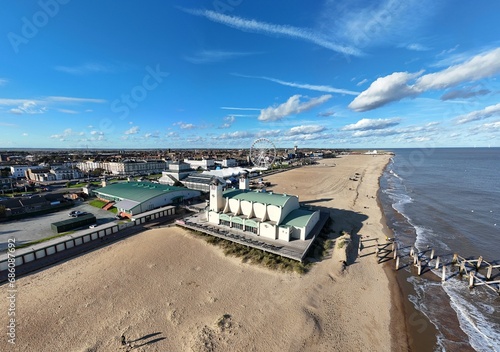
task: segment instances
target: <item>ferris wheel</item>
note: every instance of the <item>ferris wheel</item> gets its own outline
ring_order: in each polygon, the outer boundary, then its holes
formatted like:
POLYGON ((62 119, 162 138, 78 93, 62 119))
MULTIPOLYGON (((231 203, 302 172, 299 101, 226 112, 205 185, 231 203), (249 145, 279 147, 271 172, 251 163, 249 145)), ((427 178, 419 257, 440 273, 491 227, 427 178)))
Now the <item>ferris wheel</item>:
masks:
POLYGON ((253 164, 257 167, 267 168, 273 164, 275 160, 276 156, 276 149, 274 144, 269 140, 265 138, 259 138, 253 142, 250 151, 250 158, 253 164))

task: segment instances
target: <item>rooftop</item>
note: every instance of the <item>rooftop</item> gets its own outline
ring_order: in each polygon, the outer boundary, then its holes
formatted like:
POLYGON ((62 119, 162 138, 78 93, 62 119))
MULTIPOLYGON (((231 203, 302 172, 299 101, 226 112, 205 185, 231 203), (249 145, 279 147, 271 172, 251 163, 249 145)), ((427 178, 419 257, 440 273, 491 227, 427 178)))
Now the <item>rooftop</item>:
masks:
POLYGON ((280 194, 264 192, 259 192, 247 190, 237 189, 230 189, 223 192, 223 197, 228 198, 244 200, 252 202, 260 203, 270 205, 280 206, 284 206, 287 201, 292 198, 297 198, 294 196, 284 194, 280 194))
POLYGON ((120 183, 115 183, 99 189, 95 190, 96 193, 113 197, 130 200, 137 202, 143 202, 147 200, 170 192, 187 190, 185 189, 187 188, 171 186, 148 182, 124 182, 120 183))
POLYGON ((285 218, 280 225, 284 226, 305 227, 310 220, 314 212, 301 208, 300 208, 290 212, 285 218))

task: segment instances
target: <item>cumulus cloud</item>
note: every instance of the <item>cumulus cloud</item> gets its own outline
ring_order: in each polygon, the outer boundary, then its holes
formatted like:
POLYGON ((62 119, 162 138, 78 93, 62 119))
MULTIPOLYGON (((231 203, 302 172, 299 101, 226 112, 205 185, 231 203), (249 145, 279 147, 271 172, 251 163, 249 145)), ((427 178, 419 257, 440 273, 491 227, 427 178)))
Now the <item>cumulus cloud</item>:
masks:
POLYGON ((139 132, 140 128, 137 126, 135 126, 125 131, 124 134, 129 135, 133 134, 137 134, 139 132))
POLYGON ((326 128, 324 126, 316 125, 300 125, 302 126, 297 126, 290 129, 287 133, 287 135, 292 135, 309 134, 318 133, 324 131, 326 128))
POLYGON ((173 123, 174 126, 178 126, 179 128, 188 130, 196 128, 195 127, 195 125, 190 123, 185 123, 181 121, 173 123))
POLYGON ((255 134, 247 131, 238 131, 230 133, 225 133, 215 137, 212 138, 215 139, 236 139, 236 140, 240 139, 244 139, 251 138, 255 137, 255 134))
POLYGON ((488 106, 485 108, 481 110, 477 110, 460 116, 455 119, 457 124, 463 124, 488 118, 494 116, 500 116, 500 102, 499 104, 488 106))
POLYGON ((400 118, 384 119, 370 119, 364 118, 355 123, 347 125, 342 128, 343 131, 355 131, 357 130, 362 131, 373 130, 384 129, 390 127, 397 126, 400 122, 400 118))
POLYGON ((300 102, 301 95, 293 95, 284 103, 277 106, 273 106, 262 110, 258 118, 261 121, 275 121, 280 120, 290 115, 297 114, 304 112, 324 103, 329 100, 333 96, 329 95, 323 95, 317 98, 312 98, 305 102, 300 102))
POLYGON ((8 82, 8 81, 9 80, 5 79, 0 78, 0 86, 6 85, 8 82))
POLYGON ((361 93, 349 104, 349 108, 355 111, 364 111, 371 110, 392 102, 417 95, 429 90, 444 89, 450 88, 464 82, 473 82, 500 73, 500 47, 496 49, 477 55, 462 63, 451 66, 444 70, 438 72, 426 74, 422 76, 422 71, 418 73, 396 72, 390 75, 379 78, 371 84, 369 88, 361 93), (414 84, 409 83, 415 79, 414 84))
POLYGON ((407 85, 408 81, 418 76, 420 73, 396 72, 387 76, 379 78, 370 85, 369 88, 364 91, 355 98, 348 106, 351 109, 355 111, 366 111, 374 109, 393 101, 397 101, 403 98, 419 94, 413 87, 407 85))
POLYGON ((442 71, 424 75, 417 80, 416 85, 419 90, 442 89, 457 85, 458 84, 464 82, 476 81, 483 78, 491 76, 500 72, 500 48, 498 48, 488 52, 474 56, 466 62, 452 66, 442 71))

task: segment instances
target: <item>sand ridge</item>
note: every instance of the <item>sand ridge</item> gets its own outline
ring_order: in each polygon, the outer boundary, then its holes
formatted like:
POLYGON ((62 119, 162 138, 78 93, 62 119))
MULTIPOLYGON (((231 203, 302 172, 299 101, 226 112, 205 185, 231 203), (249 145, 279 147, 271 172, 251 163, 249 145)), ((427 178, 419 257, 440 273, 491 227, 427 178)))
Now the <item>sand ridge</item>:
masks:
MULTIPOLYGON (((342 250, 337 249, 305 275, 273 272, 223 255, 222 251, 180 228, 170 227, 145 232, 18 280, 17 325, 16 351, 126 351, 120 345, 120 337, 123 333, 136 351, 386 351, 391 349, 390 319, 391 301, 387 278, 381 266, 376 263, 368 240, 360 256, 356 255, 346 270, 342 272, 342 250)), ((337 234, 342 230, 358 232, 365 239, 384 239, 382 217, 376 198, 379 177, 390 156, 351 155, 335 159, 322 160, 319 165, 304 167, 268 177, 273 191, 299 195, 301 202, 328 209, 334 219, 333 227, 337 234), (359 172, 358 182, 348 179, 359 172)), ((0 351, 12 350, 4 336, 0 341, 0 351)), ((0 311, 7 312, 6 299, 0 302, 0 311)), ((0 287, 1 296, 6 297, 6 285, 0 287)))

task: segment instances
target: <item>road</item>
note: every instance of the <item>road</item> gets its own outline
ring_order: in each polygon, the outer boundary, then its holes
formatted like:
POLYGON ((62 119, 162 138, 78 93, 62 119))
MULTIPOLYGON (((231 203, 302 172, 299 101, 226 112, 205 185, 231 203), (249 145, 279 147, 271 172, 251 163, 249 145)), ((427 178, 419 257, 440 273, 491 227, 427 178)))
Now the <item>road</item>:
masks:
POLYGON ((97 224, 100 225, 109 222, 114 221, 114 214, 110 212, 97 208, 82 202, 76 201, 74 207, 69 208, 52 213, 40 215, 35 217, 1 223, 0 226, 0 251, 7 249, 7 242, 9 238, 16 238, 16 245, 52 236, 56 234, 51 230, 51 223, 64 220, 70 219, 69 212, 75 210, 83 211, 94 214, 97 219, 97 224))

